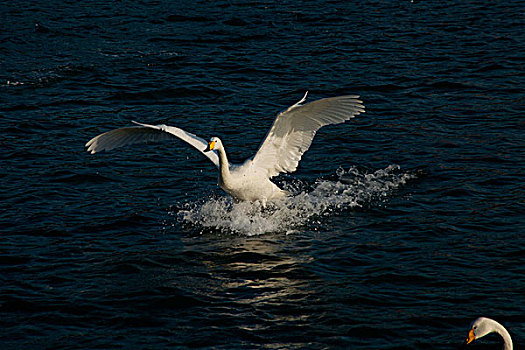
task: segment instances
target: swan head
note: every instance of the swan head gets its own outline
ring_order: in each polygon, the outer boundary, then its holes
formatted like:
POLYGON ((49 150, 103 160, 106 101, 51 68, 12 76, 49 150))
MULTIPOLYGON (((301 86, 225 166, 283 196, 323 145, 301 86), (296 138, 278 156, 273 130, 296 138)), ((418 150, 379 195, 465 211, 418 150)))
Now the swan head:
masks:
POLYGON ((219 150, 223 148, 221 140, 217 137, 212 137, 208 143, 208 145, 204 151, 204 152, 208 152, 214 150, 218 151, 219 150))
POLYGON ((472 323, 466 340, 465 341, 467 345, 476 339, 480 338, 494 331, 493 324, 496 323, 492 320, 484 317, 480 317, 475 320, 472 323))

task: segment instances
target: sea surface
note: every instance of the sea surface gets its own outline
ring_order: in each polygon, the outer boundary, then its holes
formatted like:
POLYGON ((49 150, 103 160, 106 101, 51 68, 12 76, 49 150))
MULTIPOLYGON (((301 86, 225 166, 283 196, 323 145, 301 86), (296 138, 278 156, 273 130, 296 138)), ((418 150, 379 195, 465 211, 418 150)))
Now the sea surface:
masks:
MULTIPOLYGON (((523 1, 377 1, 77 1, 5 1, 0 3, 0 349, 459 349, 473 319, 481 315, 496 319, 511 332, 516 349, 525 348, 525 7, 523 1), (278 112, 299 101, 307 90, 309 101, 340 95, 360 95, 367 112, 343 124, 321 128, 296 172, 275 177, 275 182, 295 195, 281 204, 263 209, 255 204, 233 202, 217 185, 217 170, 206 158, 181 141, 132 146, 90 155, 83 145, 97 134, 138 122, 177 126, 205 138, 221 137, 233 163, 253 156, 278 112)), ((494 334, 469 345, 467 349, 500 349, 501 339, 494 334)))

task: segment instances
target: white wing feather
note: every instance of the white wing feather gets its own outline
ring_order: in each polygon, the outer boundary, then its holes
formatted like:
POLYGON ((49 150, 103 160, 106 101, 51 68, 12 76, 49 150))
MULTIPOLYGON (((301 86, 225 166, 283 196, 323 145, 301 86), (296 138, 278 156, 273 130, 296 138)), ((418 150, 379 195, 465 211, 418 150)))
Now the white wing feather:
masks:
POLYGON ((364 112, 364 106, 357 96, 342 96, 322 99, 302 105, 306 98, 306 94, 300 101, 279 114, 276 118, 266 137, 252 161, 252 165, 258 168, 266 169, 270 178, 282 172, 291 172, 295 171, 303 154, 308 150, 317 131, 323 126, 342 123, 364 112))
POLYGON ((176 127, 163 125, 151 125, 133 122, 141 126, 120 128, 98 135, 86 143, 87 151, 93 154, 105 150, 109 151, 115 148, 138 143, 154 142, 167 140, 171 140, 176 137, 186 142, 198 150, 214 163, 219 168, 219 160, 216 151, 204 152, 208 144, 205 140, 193 134, 176 127))

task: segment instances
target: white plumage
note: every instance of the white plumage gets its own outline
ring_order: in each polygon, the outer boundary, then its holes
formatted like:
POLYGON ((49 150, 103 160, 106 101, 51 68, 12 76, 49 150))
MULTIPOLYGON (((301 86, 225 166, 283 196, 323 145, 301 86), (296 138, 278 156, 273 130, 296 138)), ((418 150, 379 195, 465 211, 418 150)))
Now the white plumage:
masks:
POLYGON ((120 128, 99 135, 89 141, 86 145, 88 152, 94 153, 127 145, 152 141, 159 141, 176 138, 182 139, 200 151, 219 168, 219 186, 236 199, 246 201, 260 201, 264 204, 269 201, 284 197, 286 193, 269 180, 280 173, 287 173, 295 171, 302 156, 309 148, 317 131, 323 126, 342 123, 365 111, 359 96, 342 96, 318 100, 310 103, 302 104, 306 99, 307 93, 301 100, 278 115, 255 156, 247 160, 241 165, 233 165, 229 163, 222 142, 218 137, 212 137, 209 143, 193 134, 176 127, 163 125, 151 125, 134 122, 140 126, 120 128))
POLYGON ((489 318, 480 317, 472 322, 467 338, 464 342, 467 344, 486 335, 494 332, 500 335, 503 339, 504 343, 503 350, 513 350, 513 345, 511 337, 507 330, 501 324, 496 321, 489 318))

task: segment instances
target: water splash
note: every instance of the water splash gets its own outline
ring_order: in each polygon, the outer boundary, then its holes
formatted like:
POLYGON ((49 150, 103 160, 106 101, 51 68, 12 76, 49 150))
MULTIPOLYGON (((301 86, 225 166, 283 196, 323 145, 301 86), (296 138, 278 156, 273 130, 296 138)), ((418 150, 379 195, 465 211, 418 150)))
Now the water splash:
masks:
POLYGON ((397 189, 411 179, 416 178, 416 174, 401 171, 399 166, 391 165, 383 169, 373 172, 369 172, 353 167, 347 170, 340 169, 333 175, 326 178, 317 179, 313 184, 309 185, 299 181, 293 181, 281 184, 283 188, 293 193, 293 196, 274 203, 265 208, 257 203, 242 202, 236 203, 227 196, 216 198, 209 198, 203 201, 185 203, 178 212, 172 212, 183 224, 199 227, 201 231, 216 230, 223 232, 232 232, 249 235, 256 235, 273 232, 281 232, 292 233, 308 224, 318 223, 320 217, 327 216, 332 213, 388 200, 392 192, 397 189))

